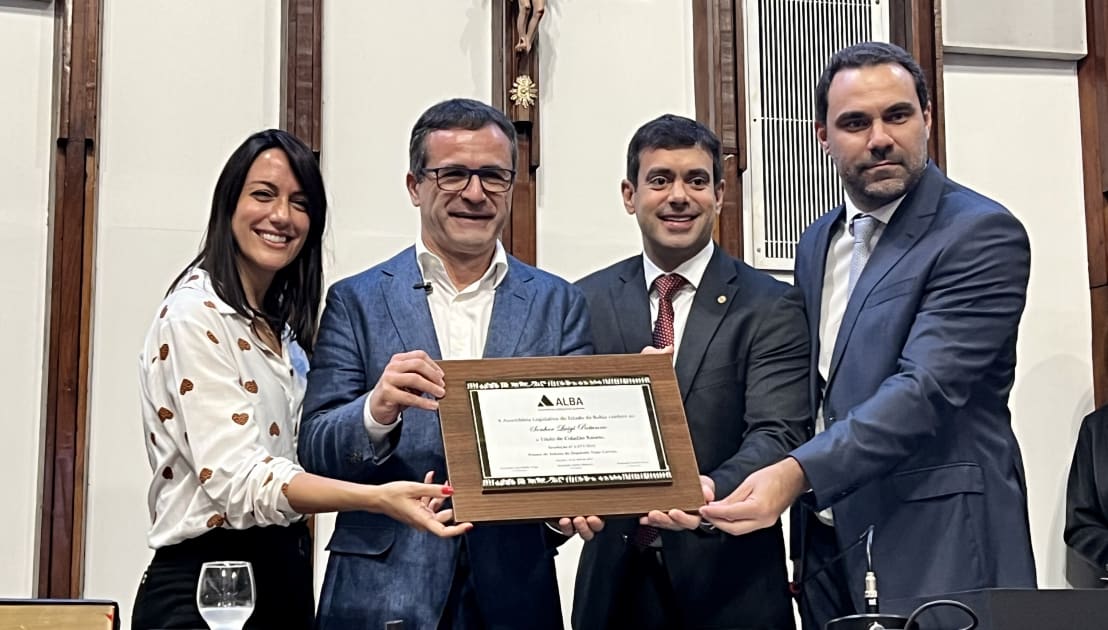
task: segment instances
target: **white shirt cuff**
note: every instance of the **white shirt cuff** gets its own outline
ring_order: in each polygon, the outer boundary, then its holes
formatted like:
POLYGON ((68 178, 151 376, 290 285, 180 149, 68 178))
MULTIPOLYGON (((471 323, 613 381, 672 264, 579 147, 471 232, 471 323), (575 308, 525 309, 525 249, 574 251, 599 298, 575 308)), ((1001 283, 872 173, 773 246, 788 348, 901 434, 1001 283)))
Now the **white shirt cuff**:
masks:
POLYGON ((395 444, 390 438, 390 434, 399 427, 402 421, 402 413, 392 424, 383 424, 374 419, 370 410, 370 401, 373 389, 366 396, 363 411, 363 423, 374 451, 376 462, 385 461, 392 453, 395 444))

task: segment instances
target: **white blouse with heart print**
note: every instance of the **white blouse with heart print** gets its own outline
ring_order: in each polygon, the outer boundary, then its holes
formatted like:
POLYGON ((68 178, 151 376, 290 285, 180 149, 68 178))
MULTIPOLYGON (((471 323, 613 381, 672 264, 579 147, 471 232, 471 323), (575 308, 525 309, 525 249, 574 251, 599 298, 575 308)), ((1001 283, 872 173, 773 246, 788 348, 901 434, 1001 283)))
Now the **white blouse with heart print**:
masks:
POLYGON ((297 434, 306 381, 307 359, 287 328, 283 331, 281 354, 275 354, 253 332, 248 321, 217 297, 207 273, 196 267, 162 302, 149 329, 140 359, 140 376, 145 444, 153 475, 147 497, 152 522, 147 541, 155 549, 201 535, 215 527, 243 529, 253 526, 287 525, 303 518, 289 506, 285 493, 289 480, 303 470, 296 462, 297 434))

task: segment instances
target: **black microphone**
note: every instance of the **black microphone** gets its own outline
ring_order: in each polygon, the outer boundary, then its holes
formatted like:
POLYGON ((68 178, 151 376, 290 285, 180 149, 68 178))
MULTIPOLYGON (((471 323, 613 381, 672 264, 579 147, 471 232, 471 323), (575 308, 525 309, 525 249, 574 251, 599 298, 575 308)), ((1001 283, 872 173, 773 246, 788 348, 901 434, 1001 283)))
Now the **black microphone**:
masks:
POLYGON ((429 281, 421 283, 417 283, 412 286, 412 289, 415 290, 421 289, 427 293, 428 295, 432 293, 433 289, 433 284, 429 281))

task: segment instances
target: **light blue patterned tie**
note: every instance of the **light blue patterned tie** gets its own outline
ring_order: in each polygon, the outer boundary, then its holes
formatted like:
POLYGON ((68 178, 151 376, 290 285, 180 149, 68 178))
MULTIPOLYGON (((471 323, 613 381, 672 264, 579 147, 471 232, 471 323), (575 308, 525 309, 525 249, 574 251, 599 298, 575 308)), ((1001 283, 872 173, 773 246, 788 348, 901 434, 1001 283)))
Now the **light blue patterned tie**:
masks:
POLYGON ((850 266, 849 276, 848 295, 852 293, 859 277, 869 258, 872 250, 871 241, 879 222, 874 216, 866 214, 859 214, 850 222, 850 227, 854 241, 850 266))

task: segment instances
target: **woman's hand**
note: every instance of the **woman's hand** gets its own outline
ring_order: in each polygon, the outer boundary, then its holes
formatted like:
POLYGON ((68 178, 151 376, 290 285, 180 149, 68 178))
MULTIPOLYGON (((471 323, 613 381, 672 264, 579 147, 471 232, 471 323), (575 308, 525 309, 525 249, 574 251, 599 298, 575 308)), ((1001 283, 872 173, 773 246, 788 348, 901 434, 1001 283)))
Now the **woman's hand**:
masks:
POLYGON ((467 532, 474 526, 470 523, 448 524, 453 521, 453 513, 451 509, 442 510, 441 506, 453 493, 453 488, 448 485, 432 484, 433 472, 427 472, 424 483, 402 481, 387 483, 376 487, 379 495, 376 505, 370 509, 384 514, 396 520, 418 529, 423 529, 441 537, 453 537, 467 532))

